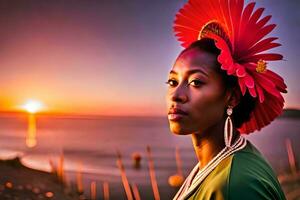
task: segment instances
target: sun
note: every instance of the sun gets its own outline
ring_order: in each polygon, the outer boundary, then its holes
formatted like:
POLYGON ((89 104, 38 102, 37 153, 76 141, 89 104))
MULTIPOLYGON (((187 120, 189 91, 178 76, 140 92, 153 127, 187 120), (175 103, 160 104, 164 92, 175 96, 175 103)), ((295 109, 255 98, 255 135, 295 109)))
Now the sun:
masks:
POLYGON ((23 106, 23 107, 27 112, 35 114, 33 113, 35 113, 42 109, 43 105, 40 101, 34 100, 28 100, 23 106))

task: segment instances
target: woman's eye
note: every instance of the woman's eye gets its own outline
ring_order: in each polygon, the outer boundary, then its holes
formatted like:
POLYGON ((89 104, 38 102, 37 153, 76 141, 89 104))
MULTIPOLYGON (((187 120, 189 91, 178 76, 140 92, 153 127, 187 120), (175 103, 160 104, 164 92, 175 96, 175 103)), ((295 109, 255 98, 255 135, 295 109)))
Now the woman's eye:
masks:
POLYGON ((176 86, 177 85, 177 81, 172 79, 170 79, 165 83, 168 84, 170 86, 176 86))
POLYGON ((202 85, 204 83, 202 81, 195 79, 196 80, 192 80, 189 84, 190 86, 190 84, 196 87, 198 87, 202 85))

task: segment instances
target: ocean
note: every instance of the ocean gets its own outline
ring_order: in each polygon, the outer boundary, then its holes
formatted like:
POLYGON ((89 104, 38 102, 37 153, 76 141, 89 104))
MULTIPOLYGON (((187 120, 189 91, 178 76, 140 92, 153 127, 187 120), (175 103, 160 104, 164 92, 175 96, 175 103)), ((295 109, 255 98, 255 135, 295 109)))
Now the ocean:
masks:
MULTIPOLYGON (((34 118, 36 146, 30 149, 26 144, 26 136, 28 139, 29 125, 29 117, 25 116, 21 117, 2 116, 0 119, 0 158, 7 159, 18 154, 22 156, 22 163, 29 167, 46 171, 50 171, 49 158, 57 163, 59 157, 63 151, 64 157, 64 167, 68 181, 75 181, 75 173, 81 165, 86 190, 88 190, 89 182, 96 181, 99 186, 105 181, 111 184, 110 191, 116 191, 123 192, 121 181, 120 172, 116 164, 117 154, 117 150, 122 153, 122 158, 128 178, 129 182, 134 183, 138 186, 142 197, 151 194, 151 187, 146 150, 148 144, 151 148, 158 185, 161 190, 162 196, 170 198, 175 194, 176 190, 168 185, 168 180, 169 176, 174 175, 177 171, 175 156, 175 148, 178 147, 183 165, 183 173, 186 177, 197 161, 193 150, 190 136, 180 136, 172 134, 169 129, 168 124, 167 117, 102 117, 89 119, 87 118, 71 118, 38 116, 34 118), (133 167, 132 153, 138 153, 142 156, 141 163, 141 167, 137 169, 133 167)), ((288 159, 285 141, 288 137, 291 140, 297 160, 300 160, 300 119, 278 118, 265 128, 246 137, 258 148, 267 159, 278 174, 286 172, 288 168, 288 159)))

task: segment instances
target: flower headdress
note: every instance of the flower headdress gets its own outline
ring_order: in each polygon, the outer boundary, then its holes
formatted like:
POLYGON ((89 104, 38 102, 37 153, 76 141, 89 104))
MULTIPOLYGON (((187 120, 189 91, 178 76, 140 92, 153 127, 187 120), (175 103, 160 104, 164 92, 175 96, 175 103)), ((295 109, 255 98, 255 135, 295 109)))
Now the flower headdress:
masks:
POLYGON ((270 15, 261 18, 264 8, 259 8, 254 10, 255 2, 250 3, 244 7, 244 0, 189 0, 179 11, 174 22, 174 32, 183 47, 187 47, 193 42, 202 38, 209 38, 214 39, 216 46, 221 52, 217 59, 222 69, 227 71, 228 75, 236 76, 243 96, 248 91, 252 97, 257 99, 254 110, 251 112, 249 121, 243 123, 239 129, 240 133, 248 134, 267 125, 283 112, 284 99, 280 93, 287 93, 286 86, 282 77, 266 68, 267 61, 282 60, 283 56, 276 53, 264 52, 281 45, 273 41, 279 38, 273 37, 264 38, 275 28, 276 24, 267 24, 271 17, 270 15))

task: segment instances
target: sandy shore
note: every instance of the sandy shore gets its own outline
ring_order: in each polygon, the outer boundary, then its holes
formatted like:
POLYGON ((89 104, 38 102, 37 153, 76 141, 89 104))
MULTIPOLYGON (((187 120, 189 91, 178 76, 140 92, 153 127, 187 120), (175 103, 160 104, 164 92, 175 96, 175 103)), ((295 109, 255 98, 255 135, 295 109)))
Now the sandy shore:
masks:
POLYGON ((49 173, 28 168, 22 165, 18 157, 10 160, 0 160, 0 200, 30 200, 41 199, 64 200, 68 200, 79 199, 79 196, 73 191, 62 185, 54 174, 49 173))
MULTIPOLYGON (((60 200, 90 199, 90 192, 85 184, 84 190, 84 195, 79 196, 79 195, 76 191, 75 183, 71 182, 71 186, 65 186, 60 182, 55 174, 37 170, 29 168, 23 165, 18 157, 8 160, 0 160, 0 200, 39 200, 43 199, 60 200)), ((125 191, 121 183, 117 184, 110 184, 110 199, 126 199, 125 191)), ((159 188, 161 199, 172 199, 177 190, 167 185, 161 185, 159 188)), ((145 186, 139 186, 139 190, 141 199, 153 199, 153 193, 150 185, 145 186)), ((97 199, 103 199, 103 192, 99 190, 100 184, 97 190, 97 199)))

